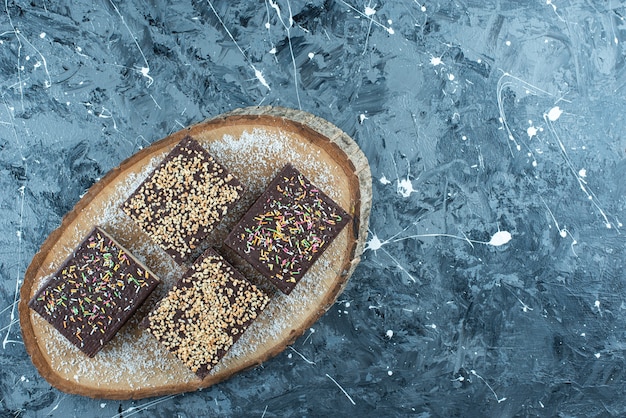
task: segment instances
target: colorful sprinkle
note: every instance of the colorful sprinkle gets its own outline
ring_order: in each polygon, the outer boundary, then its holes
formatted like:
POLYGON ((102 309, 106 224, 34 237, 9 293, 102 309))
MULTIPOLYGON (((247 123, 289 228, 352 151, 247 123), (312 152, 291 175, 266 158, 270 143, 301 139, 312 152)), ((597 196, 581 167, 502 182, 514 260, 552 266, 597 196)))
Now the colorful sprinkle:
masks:
POLYGON ((92 357, 111 339, 123 324, 140 305, 159 282, 152 274, 135 277, 131 274, 138 264, 126 265, 130 258, 122 247, 114 241, 103 231, 96 227, 75 250, 73 254, 56 273, 39 291, 28 304, 63 334, 70 341, 88 355, 92 357), (86 338, 95 333, 104 334, 105 338, 86 338), (135 289, 145 289, 139 294, 135 289), (121 279, 128 277, 127 283, 121 279))
POLYGON ((288 164, 275 178, 265 191, 227 238, 225 243, 237 252, 265 275, 282 291, 288 294, 302 276, 345 226, 350 218, 347 213, 292 166, 288 164))

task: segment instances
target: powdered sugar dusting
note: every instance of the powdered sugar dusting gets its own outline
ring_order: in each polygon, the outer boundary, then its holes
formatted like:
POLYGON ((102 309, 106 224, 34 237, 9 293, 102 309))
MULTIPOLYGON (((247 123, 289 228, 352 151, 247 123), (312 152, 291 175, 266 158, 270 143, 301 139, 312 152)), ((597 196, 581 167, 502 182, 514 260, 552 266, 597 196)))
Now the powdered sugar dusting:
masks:
POLYGON ((314 309, 318 307, 328 288, 324 280, 328 278, 328 270, 333 268, 332 260, 341 256, 346 243, 345 231, 342 232, 339 237, 331 244, 323 255, 317 260, 290 294, 277 293, 255 322, 251 324, 247 331, 231 349, 224 358, 224 362, 214 370, 219 373, 223 366, 233 359, 251 354, 258 350, 261 345, 276 343, 288 335, 294 325, 291 319, 300 315, 302 311, 314 309))
POLYGON ((340 191, 333 187, 336 179, 332 173, 334 168, 319 159, 321 151, 315 148, 305 149, 296 146, 296 139, 284 132, 271 132, 257 127, 250 132, 245 131, 238 137, 224 135, 222 139, 211 143, 208 147, 211 154, 231 170, 247 188, 252 195, 259 195, 270 181, 272 176, 282 168, 286 163, 290 162, 305 175, 314 184, 335 200, 340 199, 340 191))
MULTIPOLYGON (((133 389, 162 386, 166 384, 199 383, 196 376, 174 357, 155 338, 140 329, 139 322, 184 273, 186 267, 178 265, 129 219, 120 208, 126 199, 157 166, 168 153, 164 151, 154 156, 139 169, 114 183, 105 200, 94 197, 92 204, 86 207, 85 220, 101 226, 112 235, 160 278, 162 282, 139 310, 100 353, 93 358, 85 357, 52 327, 37 315, 32 314, 33 322, 49 356, 51 366, 67 379, 91 387, 111 387, 133 389)), ((340 202, 345 198, 339 180, 334 174, 337 169, 321 155, 324 151, 283 131, 272 131, 258 128, 235 135, 225 135, 220 139, 205 141, 198 139, 214 157, 230 170, 246 188, 246 194, 206 244, 220 246, 220 236, 233 225, 245 210, 263 191, 275 175, 285 164, 290 163, 304 173, 308 179, 333 199, 340 202)), ((342 272, 336 271, 343 266, 344 251, 349 241, 345 229, 329 246, 289 295, 278 293, 273 296, 271 302, 216 367, 212 369, 211 375, 221 373, 227 368, 241 363, 243 357, 277 345, 289 338, 291 331, 302 324, 292 322, 294 318, 301 318, 304 312, 317 312, 331 287, 329 282, 342 272)), ((80 241, 84 226, 79 222, 72 230, 73 237, 65 241, 62 251, 66 257, 80 241)), ((56 259, 47 266, 52 274, 64 259, 56 259)), ((49 276, 39 278, 32 288, 38 288, 49 276)))

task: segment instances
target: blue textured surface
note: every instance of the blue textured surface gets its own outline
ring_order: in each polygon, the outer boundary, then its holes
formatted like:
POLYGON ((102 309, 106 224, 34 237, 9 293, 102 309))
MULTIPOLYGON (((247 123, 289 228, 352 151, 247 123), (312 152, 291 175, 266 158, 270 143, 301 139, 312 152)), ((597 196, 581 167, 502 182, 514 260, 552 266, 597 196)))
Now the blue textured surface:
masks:
POLYGON ((0 414, 6 416, 266 416, 559 416, 626 416, 626 310, 625 235, 626 177, 625 68, 626 8, 620 1, 446 1, 434 2, 292 1, 77 1, 17 0, 0 4, 0 414), (91 184, 137 150, 185 126, 238 107, 262 104, 301 108, 333 122, 357 141, 371 162, 375 196, 365 257, 336 305, 289 350, 261 366, 201 392, 148 400, 119 402, 87 399, 58 392, 37 374, 21 342, 16 303, 23 273, 40 245, 91 184))

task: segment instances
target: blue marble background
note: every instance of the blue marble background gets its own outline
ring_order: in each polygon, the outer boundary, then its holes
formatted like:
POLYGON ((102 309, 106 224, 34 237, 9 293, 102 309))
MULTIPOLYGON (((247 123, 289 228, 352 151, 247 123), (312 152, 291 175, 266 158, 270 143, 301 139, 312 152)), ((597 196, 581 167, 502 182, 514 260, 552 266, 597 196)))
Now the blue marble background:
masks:
POLYGON ((5 0, 0 7, 0 417, 112 417, 281 416, 554 417, 626 417, 626 275, 624 271, 626 202, 626 50, 626 6, 618 0, 428 1, 313 0, 309 1, 96 0, 5 0), (327 314, 289 349, 263 365, 201 392, 137 401, 96 400, 60 393, 38 375, 22 344, 16 306, 24 270, 46 237, 95 181, 141 148, 185 126, 240 106, 276 105, 302 109, 327 119, 355 138, 369 159, 374 183, 374 199, 367 249, 347 288, 327 314))

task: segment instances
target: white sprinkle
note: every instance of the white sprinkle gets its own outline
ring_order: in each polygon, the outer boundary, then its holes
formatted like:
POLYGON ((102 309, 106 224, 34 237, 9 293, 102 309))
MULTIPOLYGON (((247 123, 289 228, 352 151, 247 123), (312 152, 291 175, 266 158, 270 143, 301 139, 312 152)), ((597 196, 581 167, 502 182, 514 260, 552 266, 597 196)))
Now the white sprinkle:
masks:
POLYGON ((100 408, 105 408, 106 407, 106 403, 100 403, 100 408))
POLYGON ((42 32, 42 34, 41 32, 39 36, 42 40, 43 39, 46 37, 46 33, 45 32, 42 32))
POLYGON ((560 106, 556 106, 551 109, 550 110, 547 114, 548 119, 553 122, 559 119, 559 118, 563 112, 559 107, 560 106))
POLYGON ((467 136, 466 135, 462 135, 461 139, 464 141, 468 140, 467 139, 467 136))
POLYGON ((538 131, 534 126, 530 126, 527 130, 527 133, 529 137, 529 139, 532 139, 532 137, 536 136, 538 131))
POLYGON ((315 54, 316 53, 310 52, 308 54, 308 58, 312 60, 314 58, 315 54))
POLYGON ((386 334, 387 338, 391 339, 392 338, 394 334, 393 330, 390 329, 386 331, 386 334))
POLYGON ((343 305, 347 308, 350 307, 351 303, 350 305, 350 302, 345 302, 345 305, 343 305))
POLYGON ((273 55, 277 53, 277 49, 274 47, 268 52, 273 55))
POLYGON ((508 46, 511 46, 511 42, 512 41, 508 40, 504 43, 508 46))
POLYGON ((265 24, 265 28, 268 29, 270 29, 270 22, 266 22, 265 24))
POLYGON ((388 376, 392 376, 393 375, 393 371, 390 370, 387 372, 388 376))
POLYGON ((448 76, 448 79, 451 81, 453 81, 455 78, 454 74, 450 73, 448 76))
POLYGON ((595 353, 594 355, 598 360, 601 356, 601 354, 599 353, 595 353))
POLYGON ((585 176, 586 178, 586 170, 587 169, 583 168, 581 169, 580 169, 578 173, 580 177, 584 178, 585 176))
POLYGON ((364 115, 363 113, 359 115, 359 123, 362 124, 363 124, 364 120, 370 119, 368 118, 367 118, 365 114, 364 115))

